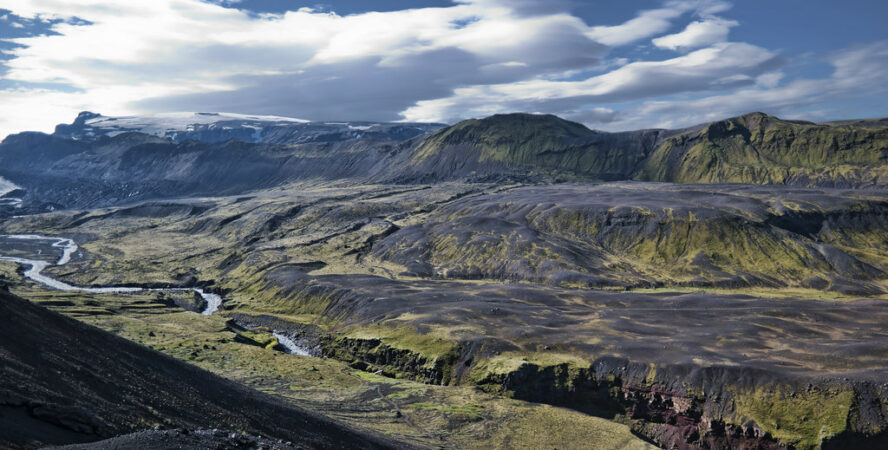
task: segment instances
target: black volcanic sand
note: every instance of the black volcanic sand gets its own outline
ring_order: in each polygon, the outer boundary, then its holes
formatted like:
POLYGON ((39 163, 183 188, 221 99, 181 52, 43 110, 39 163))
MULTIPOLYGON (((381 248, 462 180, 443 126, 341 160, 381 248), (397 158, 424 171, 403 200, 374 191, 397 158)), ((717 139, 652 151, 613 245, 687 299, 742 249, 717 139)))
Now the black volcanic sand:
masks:
POLYGON ((314 448, 383 448, 401 446, 392 441, 347 427, 123 339, 47 310, 4 292, 0 292, 0 399, 0 442, 13 447, 37 447, 43 445, 89 442, 156 426, 193 429, 204 427, 241 430, 314 448))
POLYGON ((462 342, 482 342, 487 357, 501 352, 546 352, 576 355, 591 361, 600 356, 616 356, 647 363, 739 366, 785 373, 823 376, 856 373, 861 376, 884 378, 888 373, 884 362, 888 356, 888 301, 868 299, 840 302, 788 299, 767 299, 738 295, 662 293, 646 294, 547 288, 523 284, 483 284, 429 281, 402 282, 374 276, 306 276, 294 269, 280 268, 267 275, 274 286, 283 286, 282 295, 302 298, 319 297, 330 301, 322 314, 341 323, 360 324, 408 325, 422 332, 462 342))

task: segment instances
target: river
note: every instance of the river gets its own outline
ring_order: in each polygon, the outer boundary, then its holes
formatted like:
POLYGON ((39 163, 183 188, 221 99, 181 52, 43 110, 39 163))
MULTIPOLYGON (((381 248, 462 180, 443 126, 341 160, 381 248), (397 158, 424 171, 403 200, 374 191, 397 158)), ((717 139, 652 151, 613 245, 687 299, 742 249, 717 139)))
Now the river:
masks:
POLYGON ((114 286, 104 287, 83 287, 71 285, 43 274, 43 270, 52 265, 61 266, 70 262, 72 255, 80 248, 72 239, 28 234, 14 234, 12 235, 0 235, 1 238, 24 241, 41 241, 52 242, 52 247, 61 249, 62 253, 58 260, 54 263, 46 261, 12 256, 0 255, 0 260, 14 262, 29 267, 24 271, 24 276, 38 283, 57 290, 66 291, 73 291, 91 293, 130 293, 146 291, 171 291, 175 292, 192 291, 197 292, 208 304, 201 314, 206 315, 211 315, 219 309, 223 301, 220 295, 207 292, 200 288, 149 288, 114 286))
POLYGON ((290 337, 278 331, 274 331, 273 334, 278 341, 285 349, 286 353, 299 355, 306 356, 312 356, 308 349, 299 345, 290 337))

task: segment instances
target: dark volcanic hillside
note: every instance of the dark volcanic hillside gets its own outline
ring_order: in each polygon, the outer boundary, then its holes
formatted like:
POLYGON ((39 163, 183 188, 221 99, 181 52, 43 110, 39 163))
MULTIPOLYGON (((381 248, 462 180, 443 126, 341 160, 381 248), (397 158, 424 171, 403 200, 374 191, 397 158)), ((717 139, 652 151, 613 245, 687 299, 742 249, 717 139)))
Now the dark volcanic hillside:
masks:
POLYGON ((93 441, 156 426, 191 429, 207 427, 250 432, 287 440, 312 448, 384 448, 398 445, 384 439, 357 431, 216 376, 197 368, 27 302, 0 290, 0 400, 0 446, 25 447, 93 441))
POLYGON ((798 286, 828 289, 858 295, 883 291, 869 282, 885 277, 887 266, 859 249, 870 247, 877 250, 888 231, 885 227, 888 205, 879 198, 866 199, 852 191, 820 190, 728 184, 699 186, 652 183, 579 184, 524 187, 458 201, 434 211, 423 224, 401 228, 378 243, 373 250, 378 257, 405 265, 417 275, 448 278, 523 280, 561 286, 614 287, 673 285, 729 287, 746 286, 798 286))
POLYGON ((378 173, 390 166, 390 156, 395 142, 353 139, 345 141, 292 145, 249 143, 237 140, 210 143, 191 140, 177 143, 147 134, 131 132, 89 141, 66 139, 39 133, 24 133, 8 137, 0 146, 0 175, 23 188, 25 211, 79 207, 99 207, 156 198, 218 194, 236 194, 250 190, 273 187, 288 182, 307 179, 324 180, 361 179, 369 174, 378 173))

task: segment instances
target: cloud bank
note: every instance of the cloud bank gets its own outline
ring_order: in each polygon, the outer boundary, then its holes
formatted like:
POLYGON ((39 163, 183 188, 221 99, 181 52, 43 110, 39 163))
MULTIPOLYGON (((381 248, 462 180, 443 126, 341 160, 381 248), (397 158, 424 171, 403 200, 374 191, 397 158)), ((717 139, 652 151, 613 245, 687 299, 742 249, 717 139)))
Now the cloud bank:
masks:
POLYGON ((571 13, 571 1, 460 0, 448 7, 344 15, 305 8, 280 14, 260 14, 238 9, 238 3, 191 0, 79 0, 6 0, 10 21, 51 21, 52 34, 5 39, 15 47, 5 51, 5 73, 0 80, 0 135, 28 129, 48 131, 57 123, 70 121, 79 110, 91 110, 110 115, 181 111, 219 111, 290 116, 314 120, 450 121, 508 111, 551 112, 604 130, 689 125, 715 114, 730 115, 757 109, 785 110, 852 93, 866 86, 880 86, 888 63, 884 57, 888 44, 878 41, 831 58, 832 74, 822 79, 785 79, 786 60, 778 51, 729 40, 730 30, 743 24, 720 16, 732 7, 728 2, 711 0, 671 0, 618 24, 590 24, 571 13), (630 58, 613 56, 625 48, 644 48, 672 54, 647 60, 642 52, 630 58))

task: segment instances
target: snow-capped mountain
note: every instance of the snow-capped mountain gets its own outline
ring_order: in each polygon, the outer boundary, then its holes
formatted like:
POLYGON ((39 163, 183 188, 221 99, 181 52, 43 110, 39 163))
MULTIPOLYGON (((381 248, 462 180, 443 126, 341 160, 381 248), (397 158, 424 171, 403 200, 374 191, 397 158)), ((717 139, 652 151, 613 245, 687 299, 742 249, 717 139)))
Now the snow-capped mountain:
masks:
POLYGON ((128 132, 138 132, 166 138, 179 142, 191 139, 206 142, 216 142, 238 139, 245 142, 286 143, 334 142, 352 139, 365 139, 401 141, 442 128, 445 124, 409 123, 336 122, 314 122, 288 117, 226 113, 173 113, 138 116, 109 117, 86 111, 80 113, 73 123, 58 125, 55 131, 56 136, 81 140, 95 140, 102 136, 113 136, 128 132))

